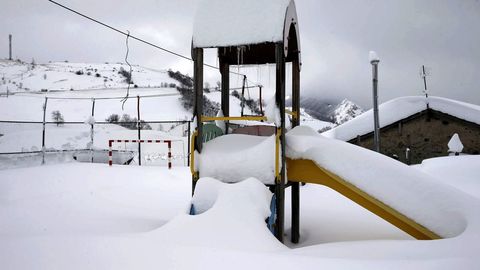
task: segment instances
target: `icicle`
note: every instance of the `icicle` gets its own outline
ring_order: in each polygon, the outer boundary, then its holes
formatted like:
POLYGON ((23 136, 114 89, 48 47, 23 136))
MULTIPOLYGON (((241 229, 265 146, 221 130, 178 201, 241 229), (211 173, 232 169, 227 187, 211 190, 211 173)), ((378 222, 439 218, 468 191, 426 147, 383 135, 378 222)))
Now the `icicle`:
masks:
MULTIPOLYGON (((240 47, 237 47, 237 72, 240 73, 240 52, 241 54, 240 50, 241 51, 240 47)), ((237 82, 238 84, 238 79, 237 82)))
POLYGON ((270 65, 267 64, 268 79, 268 84, 270 88, 271 86, 271 78, 270 69, 270 65))

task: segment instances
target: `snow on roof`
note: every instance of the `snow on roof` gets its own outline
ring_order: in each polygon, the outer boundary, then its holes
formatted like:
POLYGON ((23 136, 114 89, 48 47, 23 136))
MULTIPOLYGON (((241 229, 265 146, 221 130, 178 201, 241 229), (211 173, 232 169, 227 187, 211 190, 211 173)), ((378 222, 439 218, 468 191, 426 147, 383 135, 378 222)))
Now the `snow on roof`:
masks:
POLYGON ((193 47, 218 47, 255 44, 270 42, 278 42, 284 40, 284 26, 288 8, 295 3, 291 0, 244 0, 240 1, 236 0, 200 0, 194 22, 193 37, 193 47))
MULTIPOLYGON (((408 96, 398 98, 385 102, 379 106, 379 113, 380 127, 384 127, 406 118, 422 111, 426 110, 426 100, 424 96, 408 96)), ((437 111, 471 122, 475 123, 480 125, 480 106, 445 98, 432 96, 428 98, 430 108, 437 111)), ((369 133, 373 131, 373 110, 371 109, 351 120, 321 134, 330 138, 334 138, 345 141, 349 141, 359 135, 361 136, 369 133)))

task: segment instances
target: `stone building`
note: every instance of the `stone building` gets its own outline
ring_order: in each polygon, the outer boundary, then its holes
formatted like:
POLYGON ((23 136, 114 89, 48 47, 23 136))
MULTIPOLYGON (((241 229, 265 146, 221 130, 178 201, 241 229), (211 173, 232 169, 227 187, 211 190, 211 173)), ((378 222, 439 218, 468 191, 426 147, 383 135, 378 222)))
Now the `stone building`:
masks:
MULTIPOLYGON (((427 98, 414 96, 416 97, 403 97, 392 100, 380 105, 379 109, 381 153, 409 164, 417 164, 428 158, 447 156, 449 152, 448 143, 454 134, 458 135, 464 147, 462 153, 467 154, 480 154, 480 106, 438 97, 431 97, 427 98)), ((334 138, 349 142, 366 148, 373 149, 373 111, 369 110, 356 118, 322 134, 328 137, 334 138)))

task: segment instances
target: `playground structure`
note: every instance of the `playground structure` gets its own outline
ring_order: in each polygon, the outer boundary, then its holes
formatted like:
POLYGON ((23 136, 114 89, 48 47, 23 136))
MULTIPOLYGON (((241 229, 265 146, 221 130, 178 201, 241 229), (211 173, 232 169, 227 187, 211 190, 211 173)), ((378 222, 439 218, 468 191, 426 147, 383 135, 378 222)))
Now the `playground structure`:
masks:
MULTIPOLYGON (((214 19, 206 18, 213 6, 203 5, 198 12, 195 24, 192 46, 192 57, 194 61, 194 79, 195 103, 194 114, 196 121, 196 128, 192 136, 191 151, 192 194, 195 192, 195 186, 201 175, 195 165, 195 151, 201 155, 205 143, 215 143, 215 138, 222 136, 229 136, 229 133, 244 133, 238 130, 251 127, 228 128, 231 123, 239 120, 250 121, 264 121, 271 120, 262 115, 258 116, 230 116, 229 103, 229 69, 231 65, 248 65, 276 63, 276 75, 275 102, 280 118, 270 133, 262 136, 275 135, 275 161, 274 178, 271 184, 267 184, 274 193, 275 215, 274 234, 279 241, 283 242, 284 230, 285 188, 291 187, 292 220, 291 239, 292 243, 298 243, 300 235, 300 182, 324 185, 333 189, 417 239, 438 239, 442 237, 421 225, 412 218, 381 201, 333 173, 323 168, 311 160, 301 159, 295 160, 288 157, 286 151, 286 114, 290 114, 292 128, 300 125, 300 79, 301 59, 298 23, 294 1, 281 1, 277 3, 257 2, 252 0, 235 7, 224 6, 234 11, 222 10, 225 14, 214 19), (204 48, 214 48, 218 50, 221 78, 221 109, 224 117, 208 117, 203 114, 203 52, 204 48), (292 62, 292 112, 287 112, 285 108, 285 62, 292 62), (273 28, 273 33, 259 33, 257 27, 261 27, 264 18, 260 15, 269 10, 279 12, 270 16, 281 18, 273 28), (259 8, 259 14, 249 18, 245 25, 238 26, 238 22, 244 20, 241 8, 245 6, 259 8), (225 121, 225 133, 214 124, 218 121, 225 121), (241 37, 249 31, 255 32, 256 35, 241 37), (216 40, 216 36, 232 38, 227 40, 216 40)), ((219 1, 211 0, 211 5, 219 5, 219 1)), ((210 164, 210 166, 223 166, 220 164, 210 164)))
MULTIPOLYGON (((261 38, 255 37, 256 40, 247 38, 242 40, 241 36, 238 42, 233 42, 229 40, 217 42, 214 37, 211 39, 202 33, 204 28, 210 28, 208 32, 214 32, 216 36, 229 36, 229 32, 237 30, 232 22, 237 20, 244 21, 241 17, 241 11, 237 10, 235 14, 228 14, 238 17, 216 23, 202 18, 202 14, 209 16, 209 4, 205 4, 198 10, 192 45, 192 57, 194 61, 194 80, 195 102, 194 115, 197 121, 195 135, 201 138, 194 141, 194 150, 201 154, 205 136, 204 127, 205 122, 216 121, 226 121, 226 131, 228 135, 229 121, 241 120, 254 121, 263 121, 267 118, 263 116, 246 116, 240 117, 230 116, 229 101, 230 96, 229 71, 230 65, 254 65, 276 63, 276 82, 275 101, 280 113, 281 123, 276 128, 276 136, 278 140, 276 153, 280 152, 279 161, 276 166, 276 178, 273 187, 276 199, 276 215, 275 234, 278 239, 283 242, 284 222, 284 196, 286 180, 285 133, 285 68, 286 62, 292 62, 292 89, 293 95, 292 105, 293 126, 299 125, 300 85, 300 75, 301 61, 298 24, 294 1, 283 1, 283 8, 279 9, 277 14, 272 15, 280 18, 281 24, 275 26, 275 39, 272 39, 268 32, 260 33, 261 38), (221 109, 224 117, 206 117, 203 113, 203 48, 217 48, 221 75, 221 109)), ((299 187, 297 183, 292 183, 292 193, 295 202, 298 202, 299 187)), ((198 173, 194 171, 193 176, 192 192, 198 179, 198 173)), ((258 17, 257 20, 249 21, 248 25, 261 24, 262 17, 258 17)), ((299 206, 295 203, 294 207, 295 217, 298 217, 299 206)), ((250 4, 261 5, 252 0, 242 4, 246 7, 250 4)), ((298 224, 298 218, 294 218, 294 224, 298 224)), ((271 4, 263 7, 266 11, 271 4)), ((298 226, 292 230, 298 232, 298 226)), ((212 1, 212 5, 216 5, 216 1, 212 1)), ((217 18, 222 21, 222 15, 217 18)), ((242 34, 241 30, 238 35, 242 34)))

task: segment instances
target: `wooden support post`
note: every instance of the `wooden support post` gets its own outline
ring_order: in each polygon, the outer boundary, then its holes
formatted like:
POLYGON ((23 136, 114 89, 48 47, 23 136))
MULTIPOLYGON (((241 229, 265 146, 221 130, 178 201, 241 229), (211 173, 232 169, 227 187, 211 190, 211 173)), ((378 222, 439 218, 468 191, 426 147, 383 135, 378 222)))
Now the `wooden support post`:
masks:
POLYGON ((292 111, 297 113, 296 114, 296 115, 293 119, 293 127, 299 126, 300 124, 300 65, 299 60, 297 57, 292 63, 292 111))
MULTIPOLYGON (((230 96, 229 92, 230 86, 230 79, 229 64, 225 62, 220 58, 220 62, 221 84, 221 108, 224 116, 226 117, 230 116, 229 112, 229 104, 230 96)), ((228 121, 226 121, 225 123, 226 131, 225 129, 225 134, 229 133, 228 132, 228 121)))
POLYGON ((187 166, 190 166, 190 154, 191 148, 190 150, 191 130, 191 123, 192 122, 188 121, 188 125, 187 140, 188 155, 187 156, 187 166))
MULTIPOLYGON (((291 184, 291 198, 292 204, 291 213, 292 217, 291 224, 291 243, 298 243, 300 235, 300 190, 298 181, 291 184)), ((293 120, 293 127, 300 126, 300 64, 298 58, 293 61, 292 66, 292 111, 297 113, 293 120)))
POLYGON ((285 171, 286 162, 285 153, 285 60, 283 43, 277 43, 275 47, 276 63, 276 92, 275 96, 276 100, 276 104, 280 112, 281 120, 281 124, 280 128, 281 132, 280 138, 281 148, 281 163, 280 178, 276 185, 275 191, 276 197, 276 201, 277 215, 275 235, 278 240, 283 243, 284 225, 285 190, 285 182, 286 178, 285 171))
POLYGON ((93 123, 94 118, 95 104, 95 100, 93 97, 92 102, 91 119, 90 119, 91 121, 90 126, 91 124, 90 137, 90 149, 91 159, 91 163, 93 163, 94 159, 94 154, 93 150, 94 142, 94 121, 93 123))
MULTIPOLYGON (((203 124, 201 120, 203 113, 203 48, 193 48, 194 70, 194 91, 195 103, 194 113, 196 120, 197 132, 197 136, 194 147, 197 152, 201 154, 203 144, 202 135, 203 128, 203 124)), ((193 176, 192 179, 192 195, 193 195, 195 188, 197 177, 193 176)))
POLYGON ((141 142, 140 144, 141 136, 141 131, 140 114, 140 96, 137 96, 137 121, 138 139, 138 158, 139 166, 141 166, 141 162, 142 158, 141 153, 141 142))
POLYGON ((263 107, 262 92, 262 87, 261 85, 257 86, 259 87, 259 102, 260 112, 263 117, 264 115, 263 107))
POLYGON ((46 128, 46 113, 47 107, 48 97, 45 97, 45 100, 43 108, 43 123, 42 140, 42 165, 45 164, 45 150, 46 152, 45 146, 46 128))

